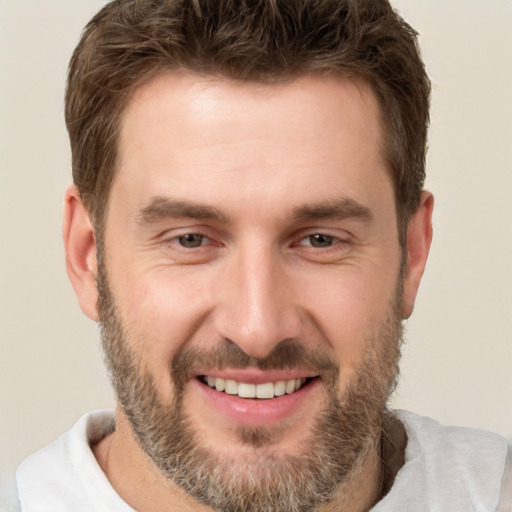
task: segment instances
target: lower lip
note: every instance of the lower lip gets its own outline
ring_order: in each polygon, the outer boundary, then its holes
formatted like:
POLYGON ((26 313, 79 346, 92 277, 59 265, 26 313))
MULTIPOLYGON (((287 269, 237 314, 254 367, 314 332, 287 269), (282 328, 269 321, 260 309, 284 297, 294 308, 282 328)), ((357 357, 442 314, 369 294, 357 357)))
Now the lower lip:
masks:
POLYGON ((216 390, 194 378, 192 383, 202 394, 209 406, 232 422, 245 426, 270 426, 291 418, 300 411, 307 401, 312 399, 315 391, 320 386, 319 379, 314 379, 294 393, 270 399, 255 399, 241 398, 237 395, 231 395, 216 390))

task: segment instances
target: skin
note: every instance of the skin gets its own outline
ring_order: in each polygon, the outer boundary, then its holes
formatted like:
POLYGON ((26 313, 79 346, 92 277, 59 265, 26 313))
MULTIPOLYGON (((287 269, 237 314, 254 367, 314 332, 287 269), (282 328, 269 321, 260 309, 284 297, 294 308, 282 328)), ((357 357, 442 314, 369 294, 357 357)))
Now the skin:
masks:
MULTIPOLYGON (((213 349, 220 339, 232 340, 249 356, 266 357, 281 340, 293 338, 329 356, 340 365, 340 398, 353 380, 367 350, 368 333, 377 331, 389 312, 399 277, 402 249, 399 244, 392 179, 383 157, 379 104, 368 85, 335 77, 306 76, 287 84, 262 85, 201 77, 184 73, 164 73, 138 87, 123 116, 119 151, 120 165, 112 186, 107 212, 105 236, 109 282, 123 323, 133 334, 130 348, 152 375, 162 400, 172 400, 173 388, 168 365, 177 351, 186 346, 213 349), (174 211, 155 212, 156 199, 215 209, 216 217, 202 218, 174 211), (198 247, 184 248, 179 237, 193 233, 204 235, 198 247), (314 247, 315 233, 330 236, 327 246, 314 247), (319 217, 319 206, 336 205, 334 210, 319 217)), ((207 510, 163 478, 150 463, 135 440, 129 424, 120 408, 116 409, 117 431, 94 448, 98 460, 117 492, 136 510, 207 510)), ((91 222, 75 187, 68 188, 63 229, 68 272, 84 313, 97 321, 96 240, 91 222)), ((256 450, 233 437, 233 423, 199 392, 192 378, 185 388, 184 405, 192 423, 210 450, 242 459, 256 450)), ((403 281, 404 319, 410 316, 431 243, 432 196, 424 191, 419 208, 409 222, 406 251, 408 261, 403 281)), ((271 449, 293 455, 307 438, 325 395, 322 383, 286 419, 286 432, 271 449)), ((380 477, 377 452, 370 452, 355 480, 326 510, 368 510, 374 498, 380 477)))

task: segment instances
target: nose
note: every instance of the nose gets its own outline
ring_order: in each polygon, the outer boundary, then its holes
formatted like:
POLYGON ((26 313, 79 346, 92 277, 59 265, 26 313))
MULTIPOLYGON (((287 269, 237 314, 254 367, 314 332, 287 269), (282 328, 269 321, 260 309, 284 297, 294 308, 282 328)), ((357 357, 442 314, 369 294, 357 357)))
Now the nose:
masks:
POLYGON ((258 358, 266 357, 278 343, 284 340, 299 337, 301 323, 300 310, 294 303, 291 278, 286 271, 286 265, 280 256, 269 249, 254 244, 231 255, 228 259, 219 288, 218 300, 215 311, 214 324, 218 335, 238 345, 247 355, 258 358))

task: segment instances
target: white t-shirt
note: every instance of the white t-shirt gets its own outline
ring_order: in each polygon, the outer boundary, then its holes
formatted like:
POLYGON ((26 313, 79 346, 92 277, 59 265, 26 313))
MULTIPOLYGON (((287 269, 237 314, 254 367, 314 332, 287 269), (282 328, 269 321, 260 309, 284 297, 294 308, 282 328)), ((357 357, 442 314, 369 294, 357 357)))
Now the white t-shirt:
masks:
MULTIPOLYGON (((407 435, 405 462, 397 474, 392 487, 386 496, 373 508, 373 512, 512 512, 512 465, 505 439, 496 434, 462 427, 443 427, 434 420, 403 411, 394 411, 395 417, 404 425, 407 435)), ((99 466, 90 447, 114 428, 114 414, 110 411, 96 411, 83 416, 72 429, 51 444, 27 458, 17 470, 17 483, 22 512, 135 512, 114 490, 99 466)))

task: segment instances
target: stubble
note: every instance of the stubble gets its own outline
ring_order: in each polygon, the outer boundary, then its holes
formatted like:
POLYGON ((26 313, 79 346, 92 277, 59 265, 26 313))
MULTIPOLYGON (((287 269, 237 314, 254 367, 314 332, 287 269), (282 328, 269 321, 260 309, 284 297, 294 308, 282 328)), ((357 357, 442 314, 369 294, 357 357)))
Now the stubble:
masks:
POLYGON ((374 450, 380 434, 381 422, 386 403, 396 381, 402 329, 400 320, 401 292, 397 291, 386 318, 376 332, 370 333, 365 341, 367 349, 354 381, 340 398, 339 366, 322 351, 306 349, 301 340, 282 340, 267 357, 260 359, 249 357, 235 343, 220 339, 216 350, 200 351, 185 346, 174 356, 169 369, 173 384, 173 399, 165 403, 157 390, 152 376, 129 348, 137 341, 130 338, 117 310, 108 282, 104 266, 100 264, 98 278, 98 306, 104 355, 118 401, 130 424, 137 441, 159 472, 199 502, 223 512, 313 512, 340 494, 358 472, 370 451, 374 450), (326 393, 326 406, 318 416, 301 452, 297 454, 284 454, 271 448, 285 433, 282 427, 241 427, 235 430, 239 443, 252 447, 251 456, 243 458, 216 454, 201 443, 200 438, 184 409, 184 394, 187 380, 195 367, 218 369, 226 367, 272 369, 295 368, 312 370, 319 375, 326 393))

